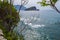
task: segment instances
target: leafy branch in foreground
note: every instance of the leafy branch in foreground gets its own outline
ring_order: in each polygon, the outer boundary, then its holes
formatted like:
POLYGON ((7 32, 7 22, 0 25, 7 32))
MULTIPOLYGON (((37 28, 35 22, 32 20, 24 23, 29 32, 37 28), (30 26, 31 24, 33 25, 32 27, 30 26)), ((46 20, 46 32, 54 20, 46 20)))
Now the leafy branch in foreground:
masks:
POLYGON ((59 11, 58 8, 57 9, 56 4, 58 0, 42 0, 42 2, 39 2, 37 3, 42 5, 40 6, 50 6, 54 9, 59 13, 60 13, 60 9, 59 11))
POLYGON ((19 14, 16 10, 13 5, 10 5, 10 3, 4 1, 4 2, 0 0, 0 29, 2 29, 4 36, 7 40, 18 40, 18 36, 13 32, 13 30, 17 25, 20 20, 19 15, 19 14))

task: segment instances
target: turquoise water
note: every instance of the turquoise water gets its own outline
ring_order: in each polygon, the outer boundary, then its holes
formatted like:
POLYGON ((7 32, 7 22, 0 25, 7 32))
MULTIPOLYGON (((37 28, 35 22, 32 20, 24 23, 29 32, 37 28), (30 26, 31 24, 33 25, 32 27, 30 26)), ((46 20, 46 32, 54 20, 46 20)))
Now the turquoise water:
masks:
POLYGON ((22 30, 25 26, 25 28, 22 33, 24 36, 25 40, 60 40, 60 14, 55 11, 51 10, 45 10, 41 11, 21 11, 20 16, 21 16, 21 20, 17 28, 16 29, 19 34, 20 34, 21 28, 22 30))

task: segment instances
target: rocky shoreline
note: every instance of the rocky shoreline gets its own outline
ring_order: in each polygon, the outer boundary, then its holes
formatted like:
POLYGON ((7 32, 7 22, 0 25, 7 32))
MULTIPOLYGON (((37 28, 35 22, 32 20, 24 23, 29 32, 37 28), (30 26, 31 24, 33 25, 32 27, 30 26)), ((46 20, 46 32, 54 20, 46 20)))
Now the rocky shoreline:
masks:
POLYGON ((0 40, 8 40, 3 37, 3 33, 1 29, 0 30, 0 40))

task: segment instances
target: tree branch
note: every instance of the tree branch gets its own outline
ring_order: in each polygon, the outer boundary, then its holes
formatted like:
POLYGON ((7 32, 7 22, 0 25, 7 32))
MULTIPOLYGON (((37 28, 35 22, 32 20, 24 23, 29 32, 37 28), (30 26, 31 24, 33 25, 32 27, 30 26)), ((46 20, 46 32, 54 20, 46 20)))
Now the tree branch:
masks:
POLYGON ((56 4, 53 4, 52 0, 50 0, 51 5, 59 14, 60 12, 55 5, 56 4))

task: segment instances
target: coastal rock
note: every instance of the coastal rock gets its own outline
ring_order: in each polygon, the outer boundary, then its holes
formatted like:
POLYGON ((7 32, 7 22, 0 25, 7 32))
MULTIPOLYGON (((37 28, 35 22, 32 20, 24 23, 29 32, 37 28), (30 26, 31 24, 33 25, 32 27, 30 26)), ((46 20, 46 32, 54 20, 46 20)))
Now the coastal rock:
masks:
POLYGON ((1 29, 0 30, 0 40, 8 40, 3 37, 3 33, 1 29))

